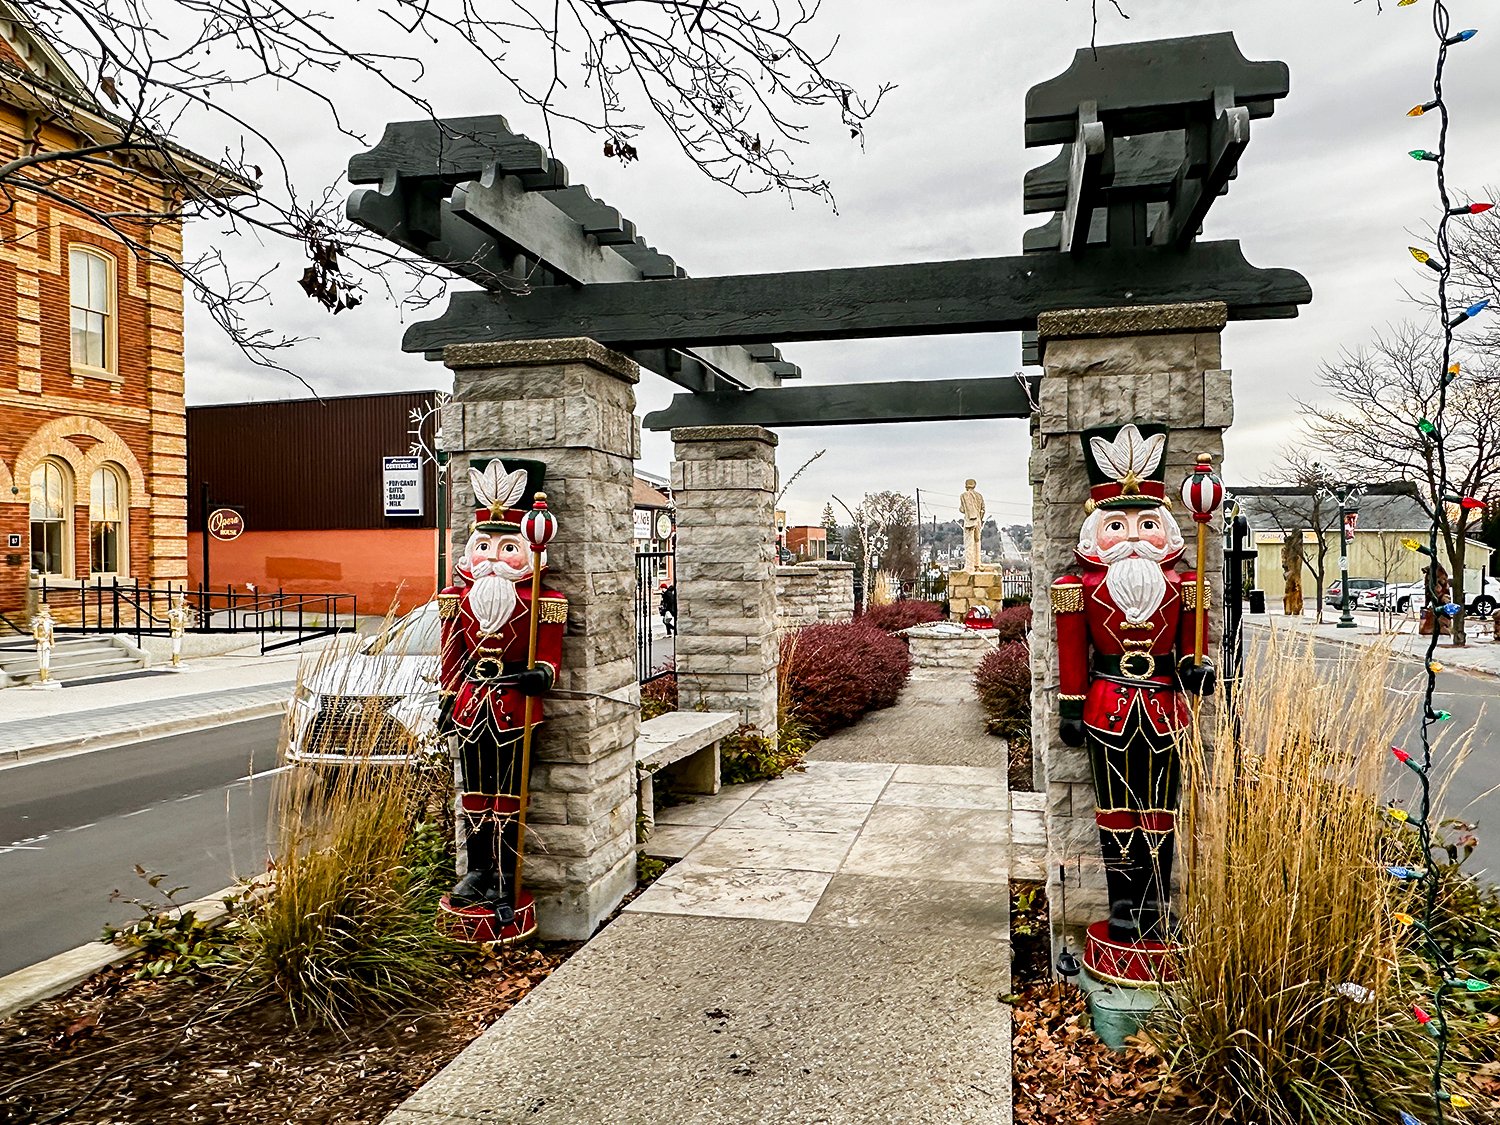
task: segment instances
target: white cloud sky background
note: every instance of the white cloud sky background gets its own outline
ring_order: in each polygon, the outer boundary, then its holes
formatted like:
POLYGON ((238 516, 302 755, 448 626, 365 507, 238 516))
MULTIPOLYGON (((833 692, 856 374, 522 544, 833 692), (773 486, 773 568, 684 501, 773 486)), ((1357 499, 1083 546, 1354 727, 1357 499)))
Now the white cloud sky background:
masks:
MULTIPOLYGON (((1018 254, 1022 232, 1042 218, 1021 215, 1021 177, 1056 151, 1022 148, 1023 97, 1030 86, 1062 72, 1090 32, 1087 0, 956 0, 920 5, 904 0, 827 0, 813 33, 842 39, 829 71, 869 90, 886 81, 899 85, 870 123, 863 151, 832 121, 811 132, 802 160, 831 180, 839 208, 771 194, 745 199, 699 174, 657 126, 638 141, 642 161, 627 168, 602 156, 599 140, 563 128, 554 143, 571 176, 634 220, 644 237, 698 276, 1018 254)), ((1236 423, 1228 436, 1224 475, 1231 483, 1263 479, 1296 429, 1294 396, 1315 396, 1318 362, 1368 341, 1377 327, 1415 312, 1401 289, 1427 283, 1404 249, 1436 209, 1431 168, 1407 158, 1405 150, 1435 145, 1436 118, 1406 119, 1405 110, 1430 97, 1433 48, 1428 4, 1376 14, 1374 0, 1260 0, 1126 0, 1129 21, 1103 13, 1101 44, 1232 29, 1246 58, 1284 60, 1291 68, 1291 93, 1269 120, 1255 121, 1239 178, 1211 212, 1204 238, 1238 238, 1253 265, 1299 269, 1311 282, 1315 298, 1297 320, 1234 324, 1225 332, 1224 357, 1236 380, 1236 423)), ((828 452, 799 479, 785 501, 792 522, 816 522, 831 493, 853 503, 864 491, 922 489, 925 512, 951 519, 965 476, 977 477, 991 514, 1003 523, 1030 521, 1024 421, 783 429, 778 459, 785 477, 820 448, 828 452)), ((243 274, 281 262, 271 281, 275 303, 251 311, 262 325, 315 338, 297 347, 290 364, 324 395, 444 386, 446 369, 400 351, 403 315, 377 290, 355 311, 330 319, 302 296, 287 247, 226 240, 207 222, 189 229, 188 250, 217 242, 243 274)), ((1007 374, 1020 368, 1018 335, 969 336, 790 345, 783 352, 804 368, 803 384, 1007 374)), ((1486 28, 1487 6, 1453 3, 1456 26, 1479 26, 1482 36, 1451 53, 1445 92, 1454 112, 1448 180, 1455 190, 1481 199, 1484 185, 1499 182, 1500 24, 1486 28)), ((250 366, 197 308, 189 307, 188 396, 190 404, 304 396, 294 379, 250 366)), ((542 139, 541 122, 479 70, 449 58, 434 58, 425 93, 442 116, 502 113, 518 131, 542 139)), ((290 97, 279 141, 304 185, 331 181, 359 147, 290 97)), ((368 80, 348 73, 326 83, 351 126, 376 141, 386 120, 414 117, 411 109, 368 80)), ((673 385, 646 372, 637 393, 640 414, 666 404, 673 385)), ((663 474, 672 454, 667 436, 646 434, 641 468, 663 474)), ((188 135, 183 139, 209 155, 224 141, 188 135)))

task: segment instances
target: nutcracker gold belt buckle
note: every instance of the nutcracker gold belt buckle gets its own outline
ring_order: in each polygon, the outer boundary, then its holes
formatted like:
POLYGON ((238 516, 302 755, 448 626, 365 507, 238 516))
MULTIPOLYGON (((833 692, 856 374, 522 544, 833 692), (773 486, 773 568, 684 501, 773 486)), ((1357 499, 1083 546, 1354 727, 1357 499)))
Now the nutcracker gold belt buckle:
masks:
POLYGON ((1126 653, 1121 656, 1119 664, 1121 674, 1128 678, 1136 680, 1144 680, 1149 678, 1155 669, 1155 659, 1152 654, 1136 651, 1126 653), (1143 663, 1140 671, 1135 670, 1133 662, 1138 660, 1143 663))
POLYGON ((486 657, 476 660, 473 667, 473 678, 482 681, 488 681, 497 679, 502 675, 503 665, 500 660, 486 657))

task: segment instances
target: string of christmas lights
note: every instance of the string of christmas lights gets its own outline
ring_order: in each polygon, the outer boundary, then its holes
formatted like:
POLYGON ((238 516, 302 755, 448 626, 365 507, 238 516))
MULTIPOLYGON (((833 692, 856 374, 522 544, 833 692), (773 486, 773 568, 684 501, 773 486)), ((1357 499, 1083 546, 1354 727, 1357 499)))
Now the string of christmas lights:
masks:
MULTIPOLYGON (((1449 50, 1471 41, 1479 33, 1474 28, 1453 32, 1446 0, 1433 0, 1432 26, 1438 41, 1431 100, 1412 108, 1406 115, 1417 119, 1434 112, 1440 117, 1436 149, 1410 149, 1412 160, 1433 164, 1441 210, 1433 254, 1419 247, 1408 247, 1413 258, 1436 274, 1439 320, 1443 326, 1441 375, 1436 382, 1437 403, 1433 418, 1419 417, 1413 425, 1436 459, 1438 480, 1427 544, 1405 538, 1402 545, 1427 557, 1425 593, 1433 624, 1425 656, 1425 685, 1418 754, 1393 746, 1392 755, 1418 777, 1420 795, 1416 813, 1392 808, 1391 817, 1416 831, 1425 867, 1393 865, 1385 869, 1393 879, 1414 885, 1422 908, 1420 915, 1398 912, 1393 916, 1397 924, 1414 930, 1437 975, 1429 1010, 1418 1004, 1412 1007, 1413 1020, 1435 1040, 1430 1092, 1436 1125, 1445 1125, 1447 1108, 1466 1109, 1469 1099, 1444 1089, 1450 1031, 1444 996, 1451 991, 1482 992, 1491 987, 1485 981, 1467 974, 1432 932, 1442 871, 1432 860, 1432 733, 1434 727, 1452 716, 1434 706, 1437 677, 1443 669, 1436 657, 1440 620, 1453 620, 1463 607, 1438 594, 1438 544, 1448 504, 1465 511, 1484 508, 1482 500, 1455 494, 1450 488, 1443 422, 1449 387, 1461 374, 1461 365, 1452 358, 1455 330, 1487 309, 1489 300, 1481 300, 1450 316, 1449 291, 1452 256, 1449 243, 1449 223, 1490 210, 1492 202, 1455 204, 1450 197, 1446 176, 1447 137, 1450 121, 1442 86, 1449 50)), ((1400 1110, 1400 1125, 1422 1125, 1414 1114, 1400 1110)), ((1397 7, 1411 7, 1419 0, 1398 0, 1397 7)))

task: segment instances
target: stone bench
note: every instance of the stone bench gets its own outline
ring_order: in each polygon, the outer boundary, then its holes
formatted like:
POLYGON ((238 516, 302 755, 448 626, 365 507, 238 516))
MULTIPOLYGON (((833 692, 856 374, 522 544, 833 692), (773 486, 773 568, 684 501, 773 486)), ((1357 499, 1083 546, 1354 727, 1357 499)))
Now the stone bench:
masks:
POLYGON ((643 834, 648 837, 654 826, 654 776, 664 770, 680 789, 687 792, 712 795, 720 790, 720 740, 741 726, 741 716, 736 712, 677 711, 641 723, 636 745, 639 806, 643 834))

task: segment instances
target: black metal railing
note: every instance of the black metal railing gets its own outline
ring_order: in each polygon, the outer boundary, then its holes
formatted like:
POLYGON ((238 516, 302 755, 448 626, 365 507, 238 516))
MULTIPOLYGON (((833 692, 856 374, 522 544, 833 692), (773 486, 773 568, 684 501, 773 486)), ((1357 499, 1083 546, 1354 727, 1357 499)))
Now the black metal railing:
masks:
POLYGON ((636 637, 636 669, 639 682, 645 684, 672 671, 675 648, 676 592, 671 562, 673 556, 671 551, 655 552, 637 552, 635 556, 636 579, 634 605, 634 621, 636 637), (658 617, 661 622, 662 637, 656 636, 658 617))
POLYGON ((138 644, 143 636, 167 636, 172 632, 168 613, 179 597, 190 612, 184 632, 200 634, 255 633, 263 653, 354 630, 357 610, 355 595, 339 593, 292 593, 228 586, 222 589, 188 588, 185 584, 147 585, 137 580, 50 585, 45 579, 33 588, 39 604, 46 604, 52 612, 57 634, 113 633, 133 636, 138 644))

